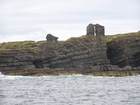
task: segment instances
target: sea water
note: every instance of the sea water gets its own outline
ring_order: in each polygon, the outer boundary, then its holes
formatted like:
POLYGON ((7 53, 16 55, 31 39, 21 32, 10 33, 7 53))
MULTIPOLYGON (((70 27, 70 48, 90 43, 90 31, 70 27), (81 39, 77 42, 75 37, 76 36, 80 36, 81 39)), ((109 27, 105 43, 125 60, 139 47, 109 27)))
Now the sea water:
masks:
POLYGON ((92 76, 75 75, 67 76, 42 76, 38 77, 28 76, 10 76, 0 75, 0 105, 140 105, 140 76, 136 76, 114 77, 110 77, 100 76, 102 77, 92 76))

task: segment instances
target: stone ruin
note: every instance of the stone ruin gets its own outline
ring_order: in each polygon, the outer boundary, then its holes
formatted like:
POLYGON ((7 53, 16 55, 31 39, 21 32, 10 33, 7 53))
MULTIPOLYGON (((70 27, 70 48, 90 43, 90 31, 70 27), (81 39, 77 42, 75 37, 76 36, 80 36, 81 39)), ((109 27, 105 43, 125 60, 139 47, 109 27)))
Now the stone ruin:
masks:
POLYGON ((94 24, 90 23, 87 27, 87 35, 95 35, 93 36, 103 35, 104 36, 105 31, 104 26, 102 26, 98 24, 94 24))
MULTIPOLYGON (((98 24, 94 24, 90 23, 87 27, 87 34, 85 35, 92 35, 96 36, 103 35, 104 36, 105 31, 104 26, 98 24)), ((52 42, 56 42, 58 39, 58 37, 54 36, 51 34, 47 34, 46 39, 48 40, 46 41, 52 42)))
POLYGON ((54 36, 51 34, 47 34, 46 39, 48 40, 46 41, 52 42, 56 42, 58 39, 58 37, 54 36))

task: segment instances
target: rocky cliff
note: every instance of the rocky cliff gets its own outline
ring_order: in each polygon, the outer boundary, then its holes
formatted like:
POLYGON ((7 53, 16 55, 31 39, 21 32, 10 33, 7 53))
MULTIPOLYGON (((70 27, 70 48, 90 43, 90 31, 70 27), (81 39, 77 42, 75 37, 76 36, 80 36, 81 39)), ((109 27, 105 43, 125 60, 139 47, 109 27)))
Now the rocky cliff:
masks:
POLYGON ((65 41, 43 41, 37 42, 31 41, 21 42, 17 42, 1 43, 0 46, 0 72, 4 73, 5 74, 18 75, 22 75, 49 74, 66 74, 79 73, 83 74, 102 75, 112 75, 116 76, 125 75, 140 74, 140 30, 139 32, 120 35, 107 36, 101 35, 96 36, 94 35, 84 35, 80 37, 75 38, 71 38, 65 41), (113 74, 115 70, 117 74, 113 74))
POLYGON ((38 46, 40 50, 37 51, 32 48, 33 49, 5 49, 0 51, 0 70, 8 70, 13 69, 17 70, 24 69, 32 69, 48 68, 53 69, 57 68, 66 69, 75 69, 79 70, 88 69, 94 69, 92 68, 97 67, 100 65, 110 64, 109 60, 108 60, 106 55, 108 54, 106 52, 107 50, 105 38, 104 36, 97 36, 99 37, 91 36, 81 36, 83 37, 75 38, 71 38, 66 41, 60 42, 48 42, 46 41, 42 43, 38 46))
POLYGON ((119 67, 122 67, 120 68, 127 66, 136 67, 140 66, 140 31, 136 33, 130 33, 121 35, 120 33, 120 35, 110 36, 110 38, 112 37, 116 37, 116 38, 112 40, 113 41, 107 43, 107 55, 111 63, 111 64, 115 65, 119 65, 119 67))

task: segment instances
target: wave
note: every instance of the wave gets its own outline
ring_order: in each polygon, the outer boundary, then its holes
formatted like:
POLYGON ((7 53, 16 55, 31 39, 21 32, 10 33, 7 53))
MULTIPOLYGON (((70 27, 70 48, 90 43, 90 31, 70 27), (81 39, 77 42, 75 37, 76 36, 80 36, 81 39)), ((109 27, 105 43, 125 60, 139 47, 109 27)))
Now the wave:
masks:
POLYGON ((4 76, 5 75, 0 72, 0 76, 4 76))

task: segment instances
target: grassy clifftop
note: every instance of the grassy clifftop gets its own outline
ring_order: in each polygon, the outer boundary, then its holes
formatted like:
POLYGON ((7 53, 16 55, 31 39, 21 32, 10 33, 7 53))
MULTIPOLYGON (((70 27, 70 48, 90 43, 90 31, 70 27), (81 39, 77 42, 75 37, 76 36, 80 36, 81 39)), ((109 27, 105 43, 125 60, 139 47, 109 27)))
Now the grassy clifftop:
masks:
MULTIPOLYGON (((47 45, 51 45, 56 43, 50 42, 48 42, 44 40, 45 41, 37 41, 39 42, 31 41, 24 41, 10 42, 6 42, 0 43, 0 50, 11 49, 30 49, 28 48, 38 50, 41 48, 39 46, 43 43, 47 43, 47 45)), ((88 36, 82 35, 84 36, 76 37, 72 37, 68 39, 65 41, 58 41, 59 45, 61 42, 65 42, 63 43, 68 42, 72 42, 74 45, 74 42, 81 41, 83 40, 81 39, 90 39, 95 37, 93 36, 88 36)))
POLYGON ((122 34, 118 34, 114 35, 106 36, 106 43, 108 43, 112 42, 116 39, 120 38, 133 37, 140 37, 140 31, 131 33, 122 34))
MULTIPOLYGON (((38 50, 40 45, 43 43, 46 43, 46 41, 37 41, 39 42, 31 41, 19 41, 15 42, 6 42, 0 43, 0 50, 11 49, 29 49, 27 48, 37 49, 38 50)), ((105 36, 106 40, 106 43, 109 43, 115 40, 116 39, 120 38, 133 37, 140 37, 140 31, 133 33, 119 34, 107 36, 105 36)), ((72 37, 66 40, 65 42, 74 41, 80 41, 82 39, 88 38, 92 38, 95 36, 86 36, 84 35, 80 37, 72 37)))
POLYGON ((6 42, 0 43, 0 50, 11 49, 29 49, 27 48, 39 49, 39 45, 44 42, 46 41, 41 41, 37 42, 33 41, 18 41, 16 42, 6 42))

